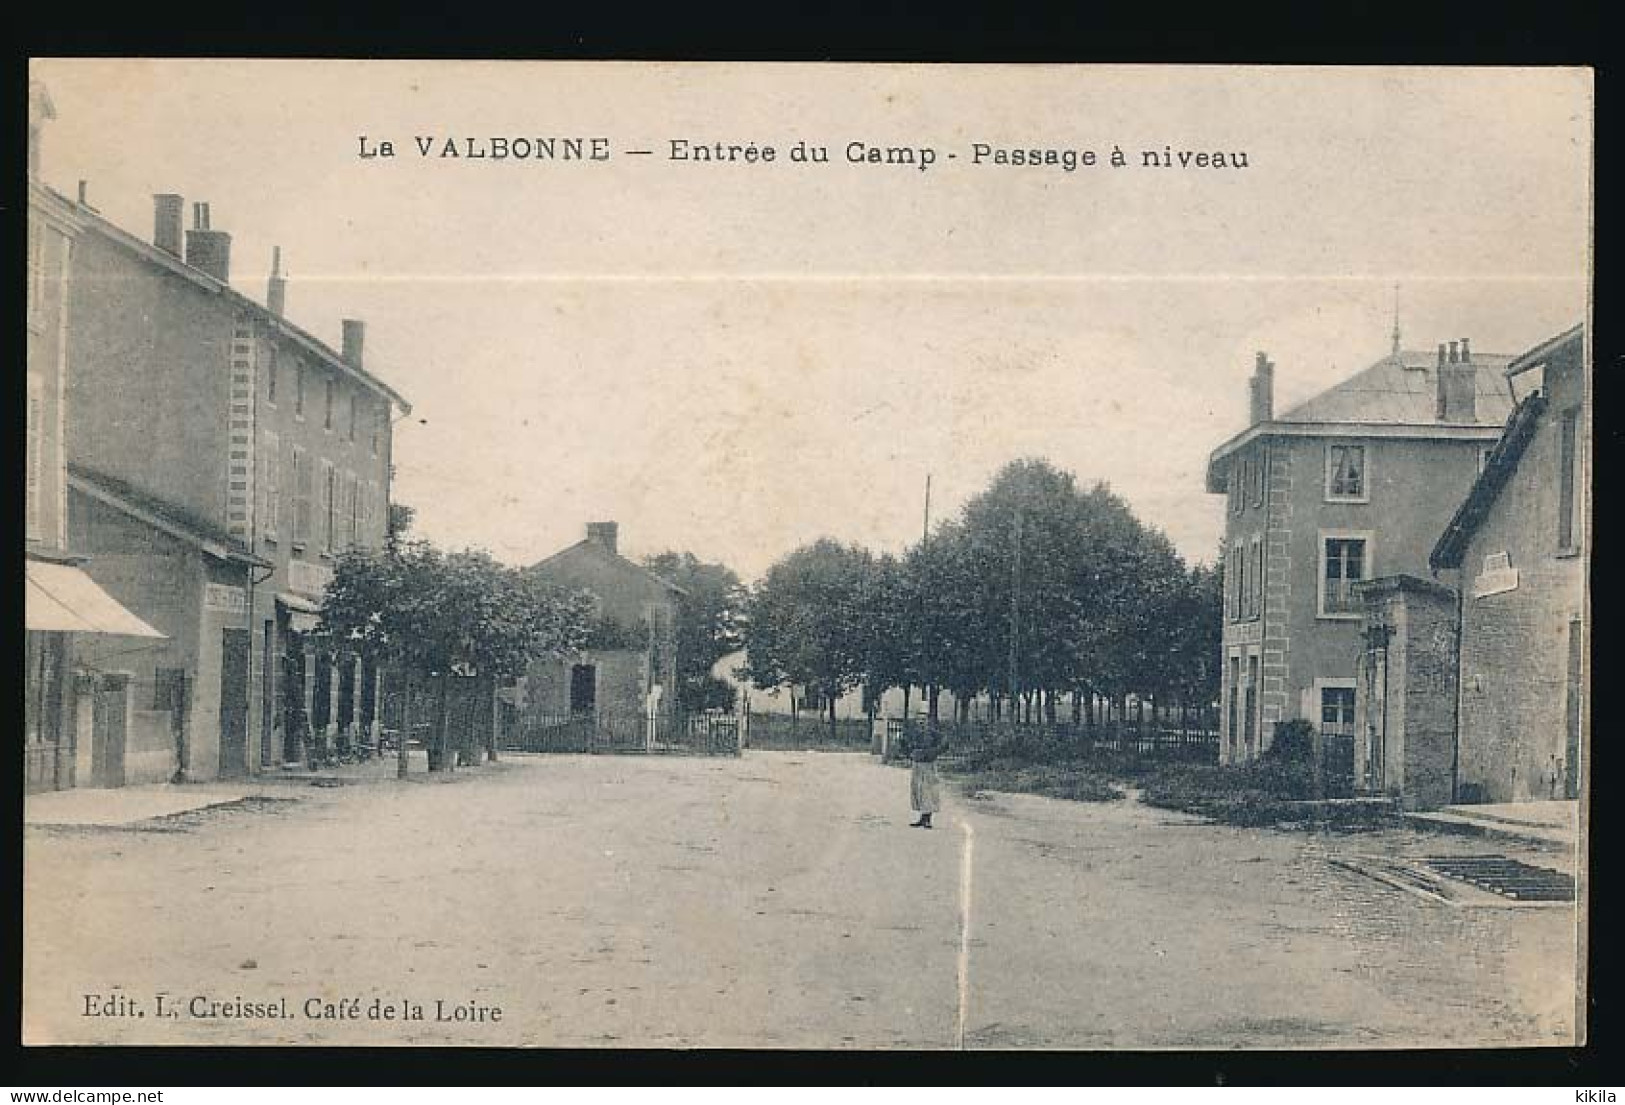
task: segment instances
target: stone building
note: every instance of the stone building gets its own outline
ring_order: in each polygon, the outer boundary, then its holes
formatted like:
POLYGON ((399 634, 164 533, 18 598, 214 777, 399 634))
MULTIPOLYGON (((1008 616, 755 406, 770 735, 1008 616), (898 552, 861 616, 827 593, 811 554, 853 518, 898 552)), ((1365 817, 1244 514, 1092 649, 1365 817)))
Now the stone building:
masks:
POLYGON ((1498 437, 1511 407, 1504 357, 1476 353, 1466 340, 1440 345, 1436 355, 1400 351, 1396 334, 1394 351, 1371 366, 1281 415, 1273 411, 1274 364, 1261 352, 1251 381, 1250 426, 1214 450, 1207 465, 1206 490, 1228 496, 1224 554, 1225 605, 1222 654, 1221 758, 1225 762, 1246 762, 1268 747, 1277 722, 1303 717, 1327 733, 1352 739, 1363 608, 1357 585, 1381 575, 1424 575, 1439 526, 1461 500, 1498 437))
POLYGON ((70 369, 68 356, 69 298, 76 246, 84 224, 81 207, 43 186, 38 178, 44 129, 55 114, 47 89, 36 81, 29 89, 26 327, 24 702, 22 752, 26 793, 116 782, 135 691, 125 665, 94 667, 86 653, 99 641, 132 651, 163 636, 109 595, 85 570, 86 558, 68 531, 68 472, 64 442, 70 369))
POLYGON ((1434 547, 1429 561, 1441 579, 1457 588, 1460 622, 1455 801, 1490 802, 1577 798, 1583 789, 1589 699, 1587 550, 1590 516, 1591 403, 1584 326, 1578 326, 1518 356, 1505 370, 1518 404, 1506 432, 1434 547))
POLYGON ((522 711, 531 721, 589 715, 622 721, 650 716, 668 720, 675 715, 677 694, 676 617, 681 588, 619 554, 617 522, 590 522, 585 539, 531 566, 527 571, 557 587, 591 594, 594 605, 594 634, 581 654, 565 659, 540 659, 530 664, 517 696, 522 711))
POLYGON ((381 547, 388 523, 392 410, 408 411, 407 401, 363 365, 363 324, 346 319, 338 352, 284 317, 286 283, 275 260, 263 306, 231 285, 231 235, 213 227, 208 203, 192 204, 192 228, 182 231, 184 204, 179 194, 154 196, 154 237, 144 242, 80 202, 72 206, 82 225, 70 295, 67 443, 70 527, 92 557, 88 569, 114 596, 172 635, 168 644, 129 656, 138 681, 153 687, 151 706, 177 702, 178 761, 192 779, 245 774, 308 757, 312 736, 338 742, 363 739, 376 717, 377 671, 313 636, 317 609, 337 556, 348 547, 381 547))

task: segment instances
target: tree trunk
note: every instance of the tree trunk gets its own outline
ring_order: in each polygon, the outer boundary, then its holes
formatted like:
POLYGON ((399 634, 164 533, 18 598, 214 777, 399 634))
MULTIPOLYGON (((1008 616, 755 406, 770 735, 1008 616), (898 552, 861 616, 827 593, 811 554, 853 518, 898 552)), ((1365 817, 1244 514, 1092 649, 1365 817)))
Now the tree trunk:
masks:
POLYGON ((831 746, 837 742, 837 720, 836 709, 837 699, 832 686, 829 693, 828 710, 828 733, 831 746))
POLYGON ((406 778, 409 772, 408 741, 411 733, 412 719, 411 703, 414 684, 411 665, 403 662, 400 668, 402 690, 400 728, 398 733, 397 766, 397 778, 406 778))
POLYGON ((928 719, 934 723, 939 719, 939 702, 940 688, 934 683, 928 686, 928 719))
POLYGON ((494 677, 489 680, 489 712, 490 724, 487 736, 487 743, 486 748, 488 760, 495 763, 498 758, 498 752, 499 734, 501 722, 501 703, 497 695, 497 682, 494 677))
POLYGON ((903 719, 906 723, 910 715, 912 684, 906 682, 903 687, 903 719))
POLYGON ((436 700, 436 713, 433 739, 431 743, 431 757, 430 770, 438 772, 454 769, 454 751, 450 745, 449 722, 449 671, 443 670, 437 677, 436 700))

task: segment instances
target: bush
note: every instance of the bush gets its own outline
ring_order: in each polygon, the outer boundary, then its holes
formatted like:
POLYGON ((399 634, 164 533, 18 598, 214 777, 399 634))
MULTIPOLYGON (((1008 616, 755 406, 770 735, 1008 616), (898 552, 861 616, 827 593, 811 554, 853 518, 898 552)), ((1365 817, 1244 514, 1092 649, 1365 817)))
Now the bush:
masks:
POLYGON ((1272 742, 1263 754, 1263 759, 1291 763, 1313 763, 1315 727, 1306 719, 1292 719, 1276 725, 1272 742))

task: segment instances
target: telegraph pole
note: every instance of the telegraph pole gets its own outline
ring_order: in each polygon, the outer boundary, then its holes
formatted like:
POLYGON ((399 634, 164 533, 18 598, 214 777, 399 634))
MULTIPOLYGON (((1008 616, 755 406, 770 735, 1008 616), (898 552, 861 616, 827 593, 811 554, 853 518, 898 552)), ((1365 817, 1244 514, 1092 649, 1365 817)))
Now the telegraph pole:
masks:
POLYGON ((929 537, 931 496, 931 486, 932 478, 931 474, 927 473, 925 484, 924 507, 924 522, 922 534, 922 546, 928 541, 929 537))

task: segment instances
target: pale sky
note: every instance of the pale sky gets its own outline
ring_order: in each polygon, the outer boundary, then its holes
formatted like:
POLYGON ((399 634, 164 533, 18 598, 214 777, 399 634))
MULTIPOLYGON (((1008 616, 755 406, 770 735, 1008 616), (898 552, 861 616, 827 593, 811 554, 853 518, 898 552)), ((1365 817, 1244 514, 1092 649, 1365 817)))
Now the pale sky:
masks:
POLYGON ((1192 560, 1211 560, 1223 527, 1219 500, 1202 492, 1207 453, 1243 427, 1254 350, 1277 362, 1277 410, 1319 391, 1388 352, 1396 283, 1406 348, 1468 337, 1477 351, 1514 354, 1586 317, 1592 102, 1590 74, 1574 70, 1280 70, 1023 67, 710 66, 495 62, 147 62, 36 60, 59 115, 45 135, 44 178, 69 196, 87 179, 90 202, 121 227, 150 240, 153 192, 210 202, 214 228, 232 232, 233 285, 261 301, 274 244, 289 271, 288 317, 337 347, 341 317, 366 319, 368 367, 413 401, 414 414, 396 428, 397 500, 416 507, 421 535, 526 564, 580 538, 586 521, 617 519, 629 555, 684 548, 753 577, 797 544, 825 535, 897 552, 919 537, 925 474, 933 474, 933 517, 950 515, 1010 458, 1043 455, 1087 482, 1104 479, 1192 560), (609 162, 478 161, 419 157, 413 136, 609 138, 609 162), (1075 170, 971 164, 975 144, 1093 150, 1102 164, 1075 170), (775 146, 774 163, 686 165, 665 157, 671 139, 775 146), (1142 150, 1246 151, 1247 169, 1143 168, 1142 150), (847 164, 850 142, 935 149, 933 167, 847 164), (790 163, 796 141, 829 147, 829 164, 790 163), (395 143, 396 158, 358 158, 360 135, 395 143), (1105 164, 1116 143, 1131 166, 1105 164))

